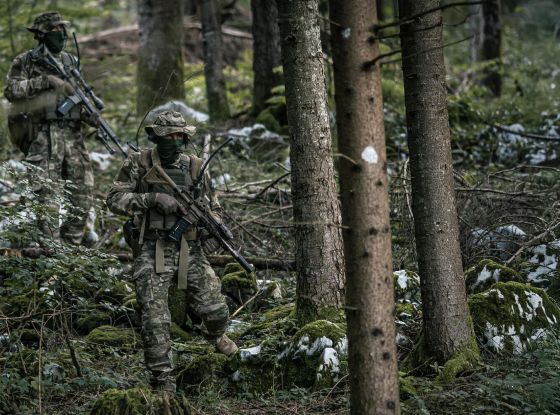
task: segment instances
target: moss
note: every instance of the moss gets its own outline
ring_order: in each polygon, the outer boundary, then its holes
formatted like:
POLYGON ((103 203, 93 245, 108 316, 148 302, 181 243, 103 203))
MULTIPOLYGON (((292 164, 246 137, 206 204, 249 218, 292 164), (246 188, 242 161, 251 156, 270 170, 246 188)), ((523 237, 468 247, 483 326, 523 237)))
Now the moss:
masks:
POLYGON ((209 383, 213 381, 222 383, 227 380, 227 376, 230 371, 228 364, 229 358, 221 353, 216 353, 207 348, 206 353, 193 356, 191 361, 183 368, 179 370, 177 381, 178 385, 185 390, 191 387, 198 387, 203 382, 209 383))
POLYGON ((170 334, 172 339, 179 339, 184 342, 188 342, 188 341, 192 340, 192 336, 190 335, 185 331, 178 325, 176 323, 172 322, 170 328, 170 334))
POLYGON ((326 320, 334 322, 345 322, 345 316, 344 311, 340 308, 329 306, 323 306, 316 304, 316 302, 306 299, 299 298, 294 311, 294 316, 301 326, 317 320, 326 320))
POLYGON ((226 264, 222 273, 222 276, 240 271, 244 271, 243 270, 242 266, 236 262, 233 263, 230 263, 226 264))
POLYGON ((451 383, 457 376, 457 375, 463 372, 476 369, 480 364, 480 352, 473 332, 469 341, 462 350, 461 350, 449 359, 444 365, 442 370, 436 378, 436 383, 451 383))
POLYGON ((166 399, 160 394, 154 392, 148 389, 137 388, 127 390, 111 389, 104 392, 95 403, 90 415, 187 415, 192 413, 192 407, 184 397, 176 396, 172 396, 166 399))
POLYGON ((176 323, 180 327, 184 327, 187 320, 188 306, 186 291, 177 289, 177 287, 172 285, 169 290, 168 301, 168 306, 170 311, 172 322, 176 323))
POLYGON ((400 397, 402 400, 410 398, 417 395, 417 391, 413 384, 414 377, 408 376, 403 372, 399 372, 400 393, 400 397))
POLYGON ((131 329, 105 325, 96 328, 89 333, 85 338, 87 342, 117 347, 139 347, 140 337, 131 329))
POLYGON ((238 271, 224 275, 222 279, 222 292, 239 304, 242 304, 246 302, 257 292, 258 288, 255 273, 248 273, 242 270, 243 271, 238 271))
POLYGON ((290 316, 294 309, 294 303, 288 304, 273 308, 263 313, 263 317, 264 317, 266 321, 272 321, 290 316))
POLYGON ((302 387, 310 387, 317 390, 333 386, 347 370, 347 346, 344 326, 325 320, 319 320, 310 323, 301 328, 294 336, 288 349, 282 355, 281 363, 284 364, 284 379, 287 384, 292 384, 302 387))
POLYGON ((109 313, 98 310, 93 310, 85 316, 78 319, 75 324, 76 329, 81 333, 84 334, 90 333, 93 329, 103 325, 107 325, 111 323, 111 318, 109 313))
POLYGON ((416 310, 413 304, 409 303, 396 303, 395 306, 396 312, 396 316, 400 318, 403 317, 411 317, 415 315, 416 314, 416 310))
POLYGON ((560 320, 560 308, 549 297, 544 290, 529 285, 516 282, 498 282, 483 293, 472 295, 469 300, 469 305, 472 315, 475 332, 481 346, 495 352, 521 353, 525 348, 528 342, 532 339, 544 335, 551 325, 556 325, 560 320))
POLYGON ((518 281, 523 281, 523 277, 518 272, 511 268, 499 264, 489 259, 484 259, 475 266, 466 271, 465 276, 467 290, 471 293, 481 292, 489 288, 493 284, 497 282, 518 281))

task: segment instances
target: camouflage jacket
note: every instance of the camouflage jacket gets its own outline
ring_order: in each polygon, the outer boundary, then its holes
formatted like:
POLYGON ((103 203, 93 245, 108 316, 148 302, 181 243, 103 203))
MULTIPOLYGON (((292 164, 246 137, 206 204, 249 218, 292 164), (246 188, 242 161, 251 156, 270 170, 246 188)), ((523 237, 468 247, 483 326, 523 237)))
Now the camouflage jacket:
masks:
MULTIPOLYGON (((42 62, 43 52, 40 48, 35 48, 19 55, 15 58, 8 73, 5 84, 4 90, 4 94, 9 101, 13 102, 19 99, 23 99, 32 97, 43 91, 50 89, 50 85, 46 75, 54 75, 59 76, 54 70, 42 62)), ((65 52, 60 52, 60 58, 63 64, 70 68, 75 68, 77 60, 74 56, 65 52)))
MULTIPOLYGON (((50 75, 61 76, 43 61, 43 50, 38 47, 17 56, 12 63, 5 82, 4 95, 15 106, 16 112, 30 113, 35 121, 40 123, 48 119, 61 119, 56 113, 57 106, 61 104, 65 97, 62 92, 53 90, 46 76, 50 75)), ((57 56, 53 56, 69 70, 77 67, 77 59, 69 53, 62 52, 57 56)), ((70 119, 81 120, 91 123, 88 116, 77 106, 66 117, 70 119)))
MULTIPOLYGON (((139 152, 131 153, 124 163, 119 172, 107 197, 107 205, 110 210, 117 214, 133 217, 136 225, 140 227, 144 215, 152 210, 148 204, 148 196, 154 192, 173 194, 173 190, 166 186, 159 186, 147 184, 143 179, 146 174, 152 166, 152 153, 155 149, 144 149, 139 152)), ((184 175, 184 183, 176 183, 187 188, 192 185, 193 177, 197 175, 193 168, 193 160, 198 158, 181 153, 174 164, 165 171, 175 170, 179 172, 179 176, 184 175)), ((200 200, 206 200, 211 210, 220 216, 220 207, 214 192, 210 184, 210 177, 206 172, 201 185, 200 200)))

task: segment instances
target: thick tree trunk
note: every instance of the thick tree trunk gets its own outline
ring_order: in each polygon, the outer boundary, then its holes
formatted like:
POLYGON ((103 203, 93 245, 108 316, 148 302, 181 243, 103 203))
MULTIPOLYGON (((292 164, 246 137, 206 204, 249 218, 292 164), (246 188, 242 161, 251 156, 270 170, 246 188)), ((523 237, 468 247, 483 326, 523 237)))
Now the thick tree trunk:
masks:
MULTIPOLYGON (((438 362, 443 363, 466 347, 472 336, 469 319, 459 242, 459 235, 453 183, 453 169, 450 142, 442 35, 442 15, 440 10, 425 15, 401 26, 401 36, 406 113, 411 166, 413 210, 421 287, 424 327, 424 337, 428 351, 438 362)), ((400 1, 400 17, 404 18, 440 6, 440 0, 400 1)))
POLYGON ((298 320, 303 323, 322 318, 329 318, 342 306, 344 290, 344 264, 340 212, 334 175, 331 147, 331 138, 327 108, 324 67, 320 41, 318 15, 318 0, 282 0, 278 1, 282 56, 286 89, 287 112, 290 134, 293 207, 295 227, 296 268, 298 272, 296 310, 298 320))
POLYGON ((230 115, 226 92, 226 85, 223 73, 224 64, 223 59, 223 45, 220 21, 219 11, 216 0, 200 0, 200 10, 201 16, 205 69, 205 79, 210 120, 215 122, 227 119, 230 115))
POLYGON ((494 95, 499 96, 501 92, 501 7, 500 0, 492 0, 487 3, 471 6, 473 12, 472 23, 473 32, 472 55, 473 60, 479 62, 493 62, 485 69, 481 84, 489 89, 494 95))
POLYGON ((271 89, 282 83, 281 74, 274 73, 273 69, 281 65, 280 37, 278 23, 278 13, 276 0, 251 0, 253 44, 253 69, 254 73, 253 96, 253 110, 256 115, 266 107, 266 100, 272 96, 271 89))
POLYGON ((377 21, 381 21, 385 19, 384 8, 384 3, 386 3, 382 0, 376 0, 376 1, 377 21))
POLYGON ((153 107, 173 99, 184 99, 182 43, 183 35, 182 12, 182 0, 138 0, 139 36, 137 85, 138 89, 137 102, 137 114, 142 116, 153 107))
POLYGON ((388 184, 387 179, 383 103, 381 91, 381 77, 379 64, 367 65, 379 55, 379 43, 371 40, 371 28, 377 23, 375 3, 368 0, 330 0, 331 15, 336 16, 336 23, 331 24, 339 153, 344 155, 339 164, 346 271, 346 311, 348 328, 351 414, 399 414, 399 383, 396 354, 394 314, 394 291, 389 214, 388 184))

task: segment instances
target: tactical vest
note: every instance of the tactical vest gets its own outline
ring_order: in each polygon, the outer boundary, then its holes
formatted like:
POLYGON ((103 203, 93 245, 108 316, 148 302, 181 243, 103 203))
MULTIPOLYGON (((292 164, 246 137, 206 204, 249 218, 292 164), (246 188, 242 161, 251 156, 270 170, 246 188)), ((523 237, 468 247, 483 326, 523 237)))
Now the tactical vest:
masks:
MULTIPOLYGON (((191 191, 193 184, 197 178, 202 164, 202 159, 195 156, 181 154, 175 166, 169 166, 164 169, 171 179, 182 189, 187 191, 191 191)), ((154 164, 161 165, 157 148, 141 150, 141 164, 147 172, 142 178, 139 191, 141 193, 164 193, 173 195, 173 190, 168 186, 162 183, 150 182, 147 178, 148 173, 154 164)), ((164 215, 154 208, 148 210, 144 219, 145 237, 149 239, 155 239, 160 232, 170 230, 176 223, 178 218, 175 214, 164 215)))
MULTIPOLYGON (((144 217, 142 223, 139 243, 142 244, 144 238, 149 239, 155 239, 155 273, 165 272, 164 251, 162 241, 167 231, 173 227, 179 218, 175 215, 164 215, 151 207, 144 217)), ((163 169, 180 188, 190 191, 199 174, 203 159, 193 156, 181 154, 176 163, 177 167, 168 167, 163 169)), ((157 177, 150 174, 154 165, 162 165, 156 148, 141 150, 140 164, 146 172, 143 176, 138 190, 142 193, 162 193, 173 194, 173 190, 157 181, 157 177)), ((194 229, 189 232, 189 235, 183 234, 180 244, 177 275, 178 279, 177 285, 179 289, 187 289, 187 275, 190 249, 188 243, 198 238, 198 231, 194 229)))

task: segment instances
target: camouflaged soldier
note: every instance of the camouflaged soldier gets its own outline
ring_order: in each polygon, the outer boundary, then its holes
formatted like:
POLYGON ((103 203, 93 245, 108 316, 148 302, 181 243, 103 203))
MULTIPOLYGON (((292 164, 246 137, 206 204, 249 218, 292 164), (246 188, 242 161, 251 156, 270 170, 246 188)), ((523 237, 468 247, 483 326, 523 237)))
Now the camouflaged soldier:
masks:
MULTIPOLYGON (((82 130, 84 121, 95 127, 97 123, 77 105, 63 118, 55 111, 66 97, 72 93, 72 87, 56 75, 56 71, 43 62, 46 50, 69 70, 77 67, 77 59, 72 55, 63 51, 67 39, 66 28, 68 24, 57 11, 40 13, 35 19, 32 26, 27 28, 38 42, 38 46, 17 56, 13 62, 6 79, 4 91, 5 97, 13 104, 8 119, 13 142, 23 151, 26 161, 45 170, 49 178, 55 180, 60 179, 69 180, 72 184, 70 191, 70 203, 76 208, 71 212, 73 217, 65 222, 60 230, 43 228, 43 232, 49 232, 57 240, 61 235, 64 241, 74 244, 80 244, 83 237, 86 217, 92 203, 92 192, 94 184, 93 174, 89 156, 85 148, 82 130), (22 134, 13 134, 14 129, 22 134)), ((40 200, 48 204, 54 199, 39 183, 36 190, 40 196, 40 200)), ((57 210, 59 206, 51 206, 57 210)))
POLYGON ((228 308, 221 292, 221 283, 206 258, 201 243, 205 229, 193 228, 183 234, 185 243, 179 244, 167 238, 169 231, 177 222, 180 216, 188 215, 188 210, 176 200, 170 187, 157 178, 153 165, 160 165, 178 186, 188 189, 200 188, 199 197, 208 200, 213 213, 219 214, 219 207, 209 183, 209 176, 205 176, 200 186, 193 186, 199 175, 202 159, 182 153, 181 148, 195 131, 195 127, 187 125, 182 115, 173 111, 165 111, 158 115, 153 123, 145 128, 150 140, 156 143, 156 147, 131 154, 124 163, 107 198, 107 205, 114 213, 131 217, 137 230, 132 242, 135 259, 133 277, 136 287, 137 301, 141 310, 145 363, 152 376, 151 380, 153 388, 166 391, 175 391, 175 378, 172 372, 170 331, 171 318, 168 306, 168 289, 178 279, 180 289, 186 287, 187 300, 192 310, 202 319, 206 337, 215 344, 218 351, 230 356, 238 350, 236 345, 224 334, 229 318, 228 308))

